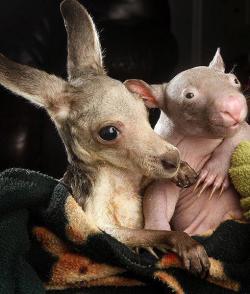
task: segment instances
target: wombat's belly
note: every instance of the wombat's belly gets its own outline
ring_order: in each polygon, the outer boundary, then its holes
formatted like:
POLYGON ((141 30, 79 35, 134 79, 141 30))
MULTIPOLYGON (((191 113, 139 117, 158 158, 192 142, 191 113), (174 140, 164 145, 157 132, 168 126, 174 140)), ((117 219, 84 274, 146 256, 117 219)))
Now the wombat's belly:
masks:
MULTIPOLYGON (((231 185, 226 191, 225 190, 219 198, 219 189, 213 196, 210 201, 209 198, 211 191, 213 187, 206 189, 199 198, 197 196, 199 192, 199 188, 193 193, 194 186, 189 187, 191 188, 181 190, 174 214, 171 220, 171 229, 184 231, 190 235, 206 233, 208 230, 215 229, 223 220, 235 218, 240 219, 244 217, 240 205, 239 196, 231 185)), ((178 145, 181 155, 182 160, 187 161, 194 169, 198 171, 202 169, 220 142, 220 140, 208 139, 194 140, 187 138, 178 145)))
POLYGON ((179 199, 177 203, 176 209, 171 221, 171 226, 172 230, 180 230, 192 235, 205 233, 209 230, 214 229, 223 221, 231 218, 239 219, 243 218, 242 210, 240 206, 239 196, 231 186, 219 197, 219 191, 213 195, 213 199, 209 200, 209 196, 211 192, 211 188, 206 191, 198 198, 197 197, 198 192, 193 192, 193 187, 189 188, 181 191, 179 199))

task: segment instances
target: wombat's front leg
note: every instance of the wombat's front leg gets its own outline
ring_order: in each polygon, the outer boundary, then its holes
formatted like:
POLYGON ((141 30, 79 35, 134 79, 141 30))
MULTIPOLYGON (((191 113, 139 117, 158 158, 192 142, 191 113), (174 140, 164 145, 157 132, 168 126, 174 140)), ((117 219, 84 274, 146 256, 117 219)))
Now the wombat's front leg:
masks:
POLYGON ((200 274, 201 276, 205 276, 210 267, 210 263, 206 252, 203 246, 197 242, 184 232, 170 231, 147 230, 120 228, 104 228, 105 231, 123 243, 130 247, 164 247, 178 254, 182 260, 183 264, 185 268, 195 274, 200 274))
POLYGON ((232 137, 224 139, 222 143, 216 148, 211 157, 204 166, 200 172, 198 182, 197 180, 196 188, 200 185, 200 191, 198 191, 198 195, 202 193, 206 188, 211 188, 212 186, 211 192, 209 197, 211 198, 215 193, 218 189, 220 196, 229 186, 229 178, 228 173, 232 154, 236 146, 241 142, 245 140, 250 140, 250 126, 245 122, 241 125, 241 129, 232 137))

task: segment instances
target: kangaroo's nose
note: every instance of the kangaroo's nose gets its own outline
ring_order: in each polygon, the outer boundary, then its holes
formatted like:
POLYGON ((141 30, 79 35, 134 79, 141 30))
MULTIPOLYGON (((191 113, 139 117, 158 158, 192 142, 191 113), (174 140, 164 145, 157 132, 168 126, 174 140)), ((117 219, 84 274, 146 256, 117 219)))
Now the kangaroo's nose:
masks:
POLYGON ((168 170, 170 172, 175 172, 175 171, 178 167, 177 162, 172 161, 168 160, 163 160, 165 159, 161 160, 162 165, 164 169, 168 170))
POLYGON ((175 148, 172 150, 170 150, 164 154, 161 159, 161 163, 165 171, 170 174, 174 174, 178 170, 180 162, 180 158, 179 151, 175 148))

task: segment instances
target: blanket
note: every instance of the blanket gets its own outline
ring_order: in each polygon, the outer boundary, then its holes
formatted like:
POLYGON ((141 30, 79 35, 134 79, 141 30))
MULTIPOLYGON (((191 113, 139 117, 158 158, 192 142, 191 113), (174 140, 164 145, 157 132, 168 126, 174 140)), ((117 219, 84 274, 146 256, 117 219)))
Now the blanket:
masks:
POLYGON ((203 280, 190 274, 184 270, 178 256, 170 252, 157 259, 145 252, 138 255, 109 235, 97 228, 88 221, 84 212, 64 184, 48 176, 32 171, 20 169, 10 169, 0 173, 0 292, 5 294, 18 293, 22 294, 51 292, 52 293, 121 293, 173 293, 250 293, 250 224, 231 220, 223 223, 213 232, 205 236, 196 236, 196 240, 202 243, 210 256, 211 267, 208 276, 203 280))

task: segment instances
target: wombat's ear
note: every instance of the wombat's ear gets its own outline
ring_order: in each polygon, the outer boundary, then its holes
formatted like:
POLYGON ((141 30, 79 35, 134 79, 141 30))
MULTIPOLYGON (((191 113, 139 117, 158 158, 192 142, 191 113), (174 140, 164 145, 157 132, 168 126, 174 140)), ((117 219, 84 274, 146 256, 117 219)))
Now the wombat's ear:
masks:
POLYGON ((68 42, 68 73, 69 79, 74 79, 80 77, 82 74, 90 72, 103 74, 104 72, 102 61, 101 49, 97 32, 94 24, 91 17, 86 10, 78 1, 74 0, 64 0, 61 4, 61 11, 64 21, 67 32, 68 42))
POLYGON ((124 84, 130 92, 138 94, 144 101, 145 105, 150 108, 154 108, 161 107, 163 103, 164 97, 164 89, 163 85, 150 85, 145 82, 141 80, 135 79, 129 79, 124 82, 124 84))
POLYGON ((69 101, 66 99, 64 99, 64 93, 68 83, 60 78, 29 66, 19 64, 15 62, 10 60, 1 54, 0 55, 0 84, 16 94, 21 96, 36 104, 45 108, 54 116, 58 116, 65 117, 67 114, 69 106, 69 101))
POLYGON ((217 48, 217 50, 214 57, 212 61, 210 62, 209 67, 210 68, 214 69, 218 71, 225 72, 225 67, 224 62, 220 53, 220 48, 217 48))

